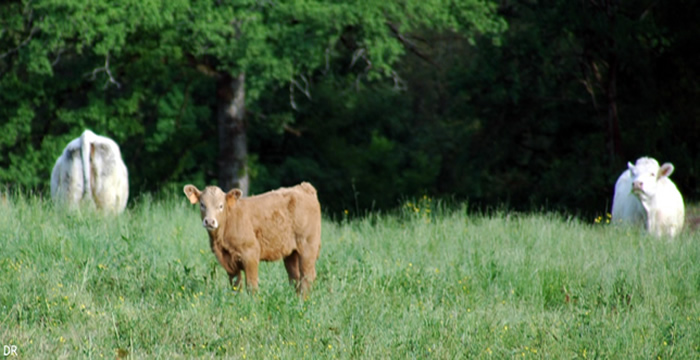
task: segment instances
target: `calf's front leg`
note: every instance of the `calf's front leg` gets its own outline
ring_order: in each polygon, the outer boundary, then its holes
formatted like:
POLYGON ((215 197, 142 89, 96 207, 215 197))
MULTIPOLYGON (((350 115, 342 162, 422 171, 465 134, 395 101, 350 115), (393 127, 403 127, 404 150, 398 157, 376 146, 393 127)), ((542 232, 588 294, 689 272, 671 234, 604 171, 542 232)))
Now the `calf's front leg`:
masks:
POLYGON ((240 287, 239 287, 241 279, 240 272, 235 272, 237 273, 228 273, 229 279, 230 287, 235 290, 240 289, 240 287), (234 279, 235 277, 235 281, 234 283, 234 279))
POLYGON ((259 260, 250 260, 243 263, 244 268, 246 285, 247 290, 254 294, 258 288, 258 274, 259 260))

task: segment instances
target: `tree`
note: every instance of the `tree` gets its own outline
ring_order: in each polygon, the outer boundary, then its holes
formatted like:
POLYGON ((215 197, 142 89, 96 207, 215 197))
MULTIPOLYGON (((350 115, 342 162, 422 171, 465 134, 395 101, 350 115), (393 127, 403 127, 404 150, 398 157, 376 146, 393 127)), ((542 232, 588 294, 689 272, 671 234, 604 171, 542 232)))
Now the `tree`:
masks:
MULTIPOLYGON (((199 145, 210 138, 208 122, 197 117, 214 104, 218 115, 220 184, 225 187, 245 185, 247 157, 245 131, 250 122, 245 120, 244 101, 255 103, 264 92, 284 87, 288 88, 289 106, 294 110, 302 95, 311 98, 314 74, 337 70, 328 67, 339 59, 348 67, 356 70, 356 88, 364 81, 382 78, 400 80, 393 64, 407 51, 417 51, 411 33, 423 28, 457 31, 472 39, 480 33, 497 33, 505 28, 505 23, 496 16, 494 3, 482 0, 340 1, 301 0, 285 2, 243 0, 235 1, 149 1, 128 0, 115 3, 96 3, 71 0, 4 3, 1 46, 6 50, 0 60, 3 117, 8 119, 0 145, 8 149, 20 143, 24 155, 10 151, 0 160, 5 170, 0 173, 0 180, 35 186, 46 183, 39 174, 49 172, 52 157, 64 142, 80 130, 67 130, 72 127, 95 127, 136 148, 125 150, 126 156, 140 154, 139 145, 146 145, 148 154, 158 153, 157 147, 171 148, 183 156, 168 161, 175 172, 159 174, 160 180, 171 179, 193 167, 191 153, 175 149, 178 139, 199 145), (193 74, 191 68, 213 80, 215 88, 208 96, 202 92, 212 83, 193 74), (161 115, 174 112, 168 106, 179 107, 180 111, 164 120, 161 115), (28 165, 24 170, 8 167, 9 163, 28 165), (33 175, 24 178, 16 173, 25 170, 33 175)), ((145 175, 152 170, 145 167, 141 170, 145 175)))
POLYGON ((184 182, 209 183, 219 178, 223 187, 239 186, 238 177, 249 176, 252 193, 305 180, 314 181, 326 210, 390 208, 405 196, 440 195, 469 199, 471 205, 495 206, 505 202, 516 208, 564 208, 576 212, 601 212, 608 207, 614 182, 625 162, 646 154, 675 164, 674 180, 687 198, 698 198, 699 149, 698 63, 692 49, 700 29, 694 19, 699 3, 685 0, 653 1, 553 1, 546 6, 529 0, 490 1, 315 1, 124 1, 107 4, 74 0, 1 2, 0 33, 0 182, 43 190, 54 161, 67 142, 88 127, 120 142, 135 193, 165 188, 169 193, 184 182))
MULTIPOLYGON (((520 210, 561 209, 584 216, 609 211, 614 182, 626 163, 646 154, 678 164, 674 179, 687 199, 697 197, 698 145, 697 102, 691 101, 698 89, 697 64, 688 50, 700 27, 688 25, 698 6, 691 2, 622 2, 616 7, 612 23, 603 6, 616 2, 558 1, 545 9, 537 1, 504 1, 499 11, 509 23, 509 30, 501 35, 502 46, 492 46, 490 38, 477 38, 475 47, 460 33, 424 29, 413 35, 416 52, 408 51, 393 69, 403 77, 397 92, 390 82, 374 81, 363 82, 364 92, 345 91, 354 74, 316 79, 316 96, 294 114, 295 125, 305 133, 302 139, 290 133, 276 139, 266 132, 253 141, 267 189, 281 184, 279 179, 322 179, 319 193, 327 210, 391 208, 400 200, 429 194, 469 200, 470 207, 507 205, 520 210), (611 121, 619 122, 618 141, 612 142, 615 137, 611 121)), ((285 108, 266 97, 265 108, 285 108)))

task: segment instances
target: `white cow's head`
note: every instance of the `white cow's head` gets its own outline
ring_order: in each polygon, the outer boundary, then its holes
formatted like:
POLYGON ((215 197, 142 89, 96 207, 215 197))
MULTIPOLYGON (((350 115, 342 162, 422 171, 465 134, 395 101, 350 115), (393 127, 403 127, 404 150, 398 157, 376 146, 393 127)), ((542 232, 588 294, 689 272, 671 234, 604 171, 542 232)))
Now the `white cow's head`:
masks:
POLYGON ((632 192, 643 201, 650 198, 654 197, 657 191, 658 182, 670 176, 674 170, 674 166, 670 163, 665 163, 660 167, 656 159, 645 157, 637 159, 636 164, 627 163, 632 177, 632 192))
POLYGON ((233 189, 226 194, 218 186, 207 186, 202 192, 193 185, 186 185, 183 190, 189 201, 193 204, 200 203, 200 208, 203 227, 209 231, 215 231, 222 224, 224 224, 228 210, 235 205, 236 201, 241 197, 242 192, 238 189, 233 189))

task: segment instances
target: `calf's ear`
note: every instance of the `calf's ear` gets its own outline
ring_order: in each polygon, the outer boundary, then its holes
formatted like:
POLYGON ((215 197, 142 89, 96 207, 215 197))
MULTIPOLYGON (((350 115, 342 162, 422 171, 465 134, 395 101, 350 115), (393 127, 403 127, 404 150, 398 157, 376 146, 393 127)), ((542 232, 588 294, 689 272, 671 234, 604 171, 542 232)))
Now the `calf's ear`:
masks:
POLYGON ((239 199, 242 195, 242 191, 239 189, 231 189, 226 195, 227 205, 231 206, 235 204, 235 201, 239 199))
POLYGON ((674 166, 670 163, 664 163, 660 168, 657 177, 659 179, 663 177, 667 177, 671 175, 672 174, 674 170, 674 166))
POLYGON ((200 194, 201 196, 201 191, 194 186, 194 185, 189 184, 185 186, 184 186, 183 190, 186 196, 192 204, 196 204, 199 200, 200 194))

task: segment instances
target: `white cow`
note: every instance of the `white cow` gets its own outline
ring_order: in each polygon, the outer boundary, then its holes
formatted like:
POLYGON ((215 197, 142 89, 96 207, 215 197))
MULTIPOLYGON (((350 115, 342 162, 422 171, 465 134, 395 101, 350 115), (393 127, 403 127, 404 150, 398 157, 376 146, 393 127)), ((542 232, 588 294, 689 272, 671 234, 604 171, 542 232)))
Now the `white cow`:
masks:
POLYGON ((674 169, 672 163, 665 163, 660 167, 656 159, 645 157, 637 159, 636 164, 628 163, 628 170, 624 171, 616 182, 612 210, 612 222, 617 223, 623 222, 636 224, 641 223, 645 224, 647 231, 656 236, 668 235, 673 237, 679 233, 684 223, 684 204, 682 196, 675 185, 669 178, 674 169))
POLYGON ((127 169, 122 159, 119 146, 112 140, 106 137, 97 135, 89 130, 85 130, 82 135, 69 143, 57 160, 52 172, 51 181, 51 195, 54 200, 74 207, 84 200, 102 210, 109 212, 120 213, 125 209, 129 190, 127 169))

